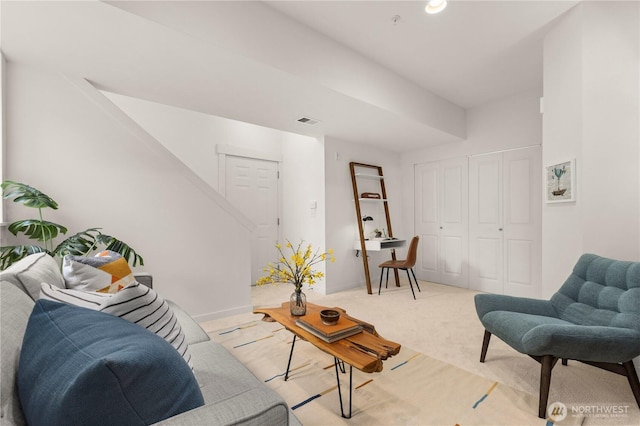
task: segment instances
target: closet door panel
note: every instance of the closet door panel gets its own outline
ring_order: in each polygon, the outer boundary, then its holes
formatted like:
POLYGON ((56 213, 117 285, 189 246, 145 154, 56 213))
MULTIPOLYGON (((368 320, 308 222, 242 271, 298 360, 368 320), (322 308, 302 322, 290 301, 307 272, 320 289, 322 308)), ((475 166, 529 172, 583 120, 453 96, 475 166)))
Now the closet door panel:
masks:
POLYGON ((531 241, 510 239, 506 243, 506 264, 507 268, 506 275, 506 290, 511 286, 533 286, 532 262, 533 256, 533 245, 531 241))
POLYGON ((439 187, 440 183, 439 174, 439 168, 437 163, 428 163, 415 166, 415 198, 416 202, 415 221, 415 232, 420 238, 418 249, 418 261, 414 269, 418 279, 434 282, 438 282, 440 275, 439 248, 440 220, 439 187))
POLYGON ((505 200, 504 242, 505 250, 505 270, 504 293, 510 295, 526 297, 541 297, 541 229, 542 191, 540 190, 541 170, 540 147, 530 148, 510 151, 503 153, 505 200))
POLYGON ((418 278, 434 282, 468 288, 468 162, 466 157, 449 160, 415 165, 415 224, 416 234, 421 237, 418 253, 418 263, 415 268, 418 278))
POLYGON ((496 293, 503 293, 503 285, 502 206, 502 155, 498 153, 471 157, 469 161, 469 261, 470 265, 469 278, 469 284, 470 288, 481 291, 496 293))
POLYGON ((456 158, 440 162, 440 173, 442 177, 441 194, 441 201, 440 246, 441 276, 439 282, 468 289, 468 158, 456 158))
POLYGON ((416 272, 417 276, 432 277, 427 281, 434 281, 433 278, 437 277, 439 272, 438 265, 438 236, 420 234, 420 244, 422 247, 419 258, 421 260, 419 268, 416 272))
POLYGON ((464 272, 463 254, 466 250, 466 244, 461 237, 449 237, 443 236, 441 239, 442 246, 443 262, 442 268, 443 274, 449 276, 449 280, 455 279, 455 277, 460 277, 464 272))
POLYGON ((475 187, 475 204, 471 205, 475 207, 475 224, 482 225, 489 227, 499 227, 501 220, 502 201, 501 186, 501 158, 479 158, 474 163, 474 176, 473 183, 475 187))
MULTIPOLYGON (((501 240, 494 238, 483 238, 481 237, 476 239, 475 253, 475 257, 478 261, 476 265, 477 277, 491 282, 496 281, 500 278, 502 265, 501 258, 501 240)), ((483 290, 487 291, 492 286, 486 286, 483 290)))
POLYGON ((469 167, 470 190, 469 195, 469 236, 470 288, 483 291, 517 296, 540 297, 541 287, 541 174, 540 147, 532 147, 497 153, 475 156, 470 158, 469 167))

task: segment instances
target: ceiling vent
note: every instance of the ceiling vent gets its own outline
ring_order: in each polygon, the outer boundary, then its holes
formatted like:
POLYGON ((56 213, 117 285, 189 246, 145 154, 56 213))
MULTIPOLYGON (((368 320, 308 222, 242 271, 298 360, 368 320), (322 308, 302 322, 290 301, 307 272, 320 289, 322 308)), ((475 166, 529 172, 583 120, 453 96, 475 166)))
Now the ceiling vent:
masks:
POLYGON ((314 119, 309 117, 302 117, 296 120, 299 122, 308 125, 314 125, 319 123, 319 120, 314 119))

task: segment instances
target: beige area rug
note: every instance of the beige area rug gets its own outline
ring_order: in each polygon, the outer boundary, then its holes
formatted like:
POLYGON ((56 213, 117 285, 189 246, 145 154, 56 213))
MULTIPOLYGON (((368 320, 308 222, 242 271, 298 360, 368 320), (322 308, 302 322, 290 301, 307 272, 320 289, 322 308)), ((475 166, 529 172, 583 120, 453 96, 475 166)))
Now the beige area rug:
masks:
MULTIPOLYGON (((285 383, 284 376, 293 338, 292 334, 277 323, 262 322, 257 316, 255 321, 235 325, 209 333, 212 339, 221 343, 259 378, 283 397, 303 425, 472 425, 550 425, 554 423, 537 417, 537 397, 429 357, 406 347, 401 348, 400 353, 384 362, 384 369, 381 373, 365 374, 353 368, 352 419, 342 419, 333 357, 319 350, 306 341, 296 339, 289 378, 285 383)), ((346 415, 349 411, 349 366, 345 374, 340 373, 341 389, 346 415)), ((581 424, 583 416, 570 414, 557 425, 581 424)))

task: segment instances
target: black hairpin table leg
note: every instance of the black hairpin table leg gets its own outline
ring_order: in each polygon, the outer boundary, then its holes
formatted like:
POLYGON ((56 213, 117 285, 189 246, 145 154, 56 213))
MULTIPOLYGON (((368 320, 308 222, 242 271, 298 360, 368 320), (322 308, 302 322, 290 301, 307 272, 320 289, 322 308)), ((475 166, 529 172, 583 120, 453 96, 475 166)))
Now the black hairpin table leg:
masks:
POLYGON ((292 345, 289 357, 286 371, 284 381, 287 381, 290 369, 290 365, 292 360, 292 357, 297 336, 294 334, 292 345))
POLYGON ((344 412, 342 395, 340 385, 339 372, 339 368, 344 373, 345 371, 344 362, 335 357, 334 358, 334 364, 336 373, 336 377, 338 390, 340 402, 341 414, 343 418, 350 419, 352 414, 352 379, 353 367, 349 364, 349 412, 348 416, 345 416, 344 412))

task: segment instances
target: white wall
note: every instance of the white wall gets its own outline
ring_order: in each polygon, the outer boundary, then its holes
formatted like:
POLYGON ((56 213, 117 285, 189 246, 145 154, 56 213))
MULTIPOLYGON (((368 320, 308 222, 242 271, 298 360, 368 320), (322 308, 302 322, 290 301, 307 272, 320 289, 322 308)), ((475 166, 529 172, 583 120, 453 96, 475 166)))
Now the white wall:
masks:
POLYGON ((539 104, 541 90, 533 89, 526 92, 476 107, 468 109, 466 114, 467 138, 463 141, 457 143, 443 144, 419 150, 415 150, 402 155, 403 164, 418 164, 426 162, 503 150, 541 144, 542 140, 541 119, 539 104))
MULTIPOLYGON (((184 166, 162 150, 154 149, 135 126, 129 126, 117 109, 85 81, 50 73, 9 62, 7 69, 7 121, 6 178, 31 184, 56 199, 61 207, 57 212, 46 212, 46 218, 66 225, 74 232, 97 226, 129 243, 145 257, 145 270, 154 274, 154 285, 162 295, 177 302, 193 315, 204 319, 251 310, 249 286, 236 284, 250 282, 249 259, 233 253, 249 253, 249 230, 231 215, 184 171, 184 166)), ((29 212, 14 203, 7 203, 7 216, 10 221, 24 218, 29 212)))
POLYGON ((546 36, 544 47, 544 63, 543 166, 560 163, 576 157, 577 185, 577 203, 550 204, 543 206, 543 238, 542 242, 543 286, 542 297, 548 297, 556 291, 570 272, 571 267, 583 251, 583 231, 581 220, 584 209, 581 180, 582 164, 581 142, 583 129, 582 105, 583 101, 582 90, 582 7, 576 7, 546 36))
POLYGON ((610 5, 605 2, 590 2, 584 5, 584 76, 583 97, 584 125, 582 149, 582 193, 585 202, 584 207, 589 214, 584 216, 584 251, 594 251, 617 259, 640 260, 640 254, 638 218, 640 214, 640 199, 637 195, 640 182, 640 164, 638 160, 640 143, 640 2, 617 2, 610 5))
POLYGON ((640 260, 640 231, 638 219, 640 215, 640 110, 639 105, 640 85, 640 27, 639 4, 635 2, 585 2, 568 13, 546 37, 544 45, 544 130, 543 161, 546 165, 576 157, 577 193, 576 202, 545 205, 543 209, 543 297, 552 295, 564 281, 580 255, 586 251, 621 260, 640 260))
MULTIPOLYGON (((281 170, 282 203, 283 207, 281 219, 282 227, 281 231, 282 239, 289 239, 294 245, 304 239, 304 245, 311 244, 314 250, 325 251, 333 247, 325 240, 325 211, 326 207, 325 190, 324 145, 323 141, 308 137, 289 133, 283 133, 283 146, 281 170)), ((315 291, 326 295, 326 280, 319 280, 309 291, 315 291)), ((319 263, 313 269, 326 274, 326 263, 319 263)))
POLYGON ((256 150, 280 156, 283 132, 272 129, 215 116, 113 93, 104 92, 104 94, 155 138, 214 188, 219 190, 219 170, 216 149, 216 145, 230 145, 242 148, 256 150))
MULTIPOLYGON (((5 104, 6 82, 6 70, 5 72, 6 64, 6 60, 3 53, 0 48, 0 181, 4 181, 5 161, 5 148, 6 132, 5 134, 6 126, 5 122, 6 110, 5 104)), ((0 202, 0 225, 4 222, 5 215, 4 212, 4 203, 0 202)))
MULTIPOLYGON (((327 245, 335 250, 336 262, 327 264, 327 294, 362 286, 365 293, 365 279, 362 258, 356 257, 353 248, 354 240, 358 239, 358 228, 349 165, 351 161, 383 167, 386 190, 389 201, 389 207, 394 236, 400 238, 411 237, 412 227, 404 223, 402 208, 402 173, 399 154, 359 144, 326 137, 324 157, 325 166, 326 208, 326 237, 327 245)), ((372 280, 372 287, 377 283, 379 270, 377 265, 391 256, 388 251, 370 252, 369 264, 372 280)), ((397 249, 399 259, 406 255, 406 249, 397 249)))
MULTIPOLYGON (((352 243, 358 234, 348 164, 350 160, 384 166, 387 189, 391 199, 390 206, 395 235, 404 236, 413 230, 402 223, 401 183, 398 154, 361 145, 328 138, 324 141, 164 105, 109 93, 107 96, 215 188, 217 188, 217 170, 215 144, 225 144, 282 156, 281 169, 282 208, 280 238, 289 238, 294 244, 301 239, 322 250, 333 249, 336 255, 336 263, 319 264, 316 269, 325 272, 327 278, 319 282, 310 290, 325 294, 364 285, 364 276, 361 258, 356 258, 352 243), (335 152, 339 152, 341 160, 335 161, 335 152), (316 209, 310 208, 315 201, 316 209)), ((371 253, 370 267, 374 276, 378 263, 389 256, 389 252, 371 253)))
MULTIPOLYGON (((281 243, 288 238, 294 245, 301 240, 311 244, 315 249, 326 250, 325 239, 323 142, 313 138, 228 119, 112 93, 104 94, 210 185, 221 192, 217 146, 233 147, 234 151, 249 155, 254 154, 280 159, 280 176, 281 206, 280 219, 281 227, 279 231, 281 243), (311 201, 316 203, 315 210, 310 207, 311 201)), ((313 288, 321 293, 325 291, 324 280, 320 280, 313 288)), ((325 272, 325 264, 318 264, 315 270, 325 272)), ((277 251, 273 248, 273 261, 277 259, 277 251)), ((250 256, 248 251, 235 256, 250 256)))
POLYGON ((467 140, 458 143, 444 144, 402 154, 403 188, 403 220, 407 225, 407 232, 411 232, 414 228, 414 165, 453 158, 542 144, 542 120, 540 112, 540 90, 531 90, 521 94, 469 109, 467 113, 467 140))

